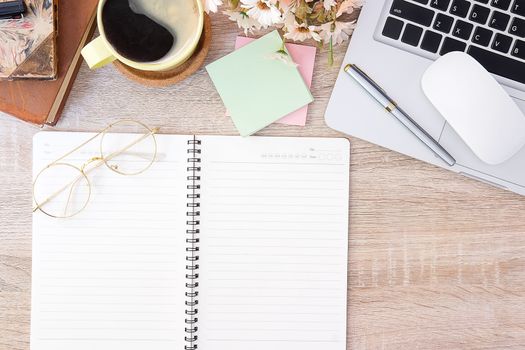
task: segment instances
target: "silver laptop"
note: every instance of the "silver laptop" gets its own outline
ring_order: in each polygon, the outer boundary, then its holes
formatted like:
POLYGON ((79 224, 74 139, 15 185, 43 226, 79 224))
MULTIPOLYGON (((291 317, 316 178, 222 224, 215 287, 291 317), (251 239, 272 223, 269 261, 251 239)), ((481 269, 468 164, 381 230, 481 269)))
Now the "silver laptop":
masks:
POLYGON ((520 108, 525 112, 525 0, 370 0, 365 3, 343 63, 355 63, 373 78, 428 132, 458 161, 454 167, 448 167, 380 106, 341 69, 325 115, 327 124, 337 130, 413 157, 511 191, 525 195, 525 148, 504 164, 493 166, 484 163, 475 156, 424 96, 420 82, 425 69, 437 58, 451 51, 465 51, 475 58, 492 73, 514 99, 520 108))

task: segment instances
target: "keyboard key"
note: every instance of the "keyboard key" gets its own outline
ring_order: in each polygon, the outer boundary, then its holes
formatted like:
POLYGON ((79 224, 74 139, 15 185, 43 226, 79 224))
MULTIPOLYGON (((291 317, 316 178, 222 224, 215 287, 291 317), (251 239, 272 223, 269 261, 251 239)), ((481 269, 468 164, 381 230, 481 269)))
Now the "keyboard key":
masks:
POLYGON ((470 4, 468 1, 464 0, 454 0, 450 9, 450 13, 457 16, 464 18, 467 16, 469 8, 470 8, 470 4))
POLYGON ((524 38, 525 36, 525 20, 515 17, 512 22, 509 28, 509 33, 524 38))
POLYGON ((491 6, 502 10, 506 10, 509 8, 511 1, 512 0, 492 0, 491 2, 491 6))
POLYGON ((488 18, 490 11, 491 10, 487 8, 479 5, 474 5, 470 15, 469 18, 472 21, 481 24, 485 24, 488 18))
POLYGON ((474 0, 481 3, 488 4, 489 0, 474 0))
POLYGON ((521 59, 525 60, 525 41, 517 40, 511 52, 512 55, 521 59))
POLYGON ((489 44, 493 34, 493 32, 485 28, 481 27, 477 27, 472 38, 472 41, 477 44, 480 45, 487 47, 489 44))
POLYGON ((433 53, 437 53, 440 44, 442 39, 442 35, 428 30, 424 34, 421 46, 422 49, 433 53))
POLYGON ((468 40, 469 39, 472 32, 474 26, 470 23, 459 20, 458 19, 455 26, 452 34, 456 37, 466 40, 468 40))
POLYGON ((424 5, 427 5, 429 1, 430 0, 413 0, 413 1, 420 3, 424 5))
POLYGON ((503 53, 507 53, 509 50, 513 40, 511 37, 501 34, 497 33, 499 34, 496 34, 495 38, 492 44, 492 49, 503 53))
POLYGON ((430 5, 432 7, 440 10, 445 11, 447 10, 450 3, 450 0, 431 0, 430 5))
POLYGON ((525 63, 478 47, 474 46, 469 46, 468 53, 484 66, 491 73, 525 84, 525 63))
POLYGON ((390 12, 391 14, 399 17, 416 23, 425 26, 430 26, 432 22, 434 15, 434 11, 406 1, 404 0, 394 0, 390 12))
POLYGON ((507 27, 508 23, 510 19, 510 15, 498 11, 494 11, 492 17, 489 22, 489 26, 498 30, 504 31, 507 27))
POLYGON ((440 54, 442 56, 450 52, 455 51, 465 51, 466 45, 464 42, 460 41, 447 37, 446 37, 443 43, 443 45, 441 49, 440 54))
POLYGON ((453 21, 454 23, 454 18, 450 16, 449 16, 439 13, 436 17, 435 21, 434 22, 433 28, 444 33, 449 33, 452 27, 453 21))
POLYGON ((515 0, 511 7, 511 12, 517 14, 521 16, 525 16, 525 0, 515 0))
POLYGON ((418 46, 423 30, 422 28, 411 24, 407 24, 405 30, 401 39, 401 41, 407 44, 414 46, 418 46))
POLYGON ((382 33, 385 36, 391 38, 395 40, 398 40, 401 34, 402 29, 404 24, 401 20, 396 19, 392 17, 388 17, 385 23, 382 33))

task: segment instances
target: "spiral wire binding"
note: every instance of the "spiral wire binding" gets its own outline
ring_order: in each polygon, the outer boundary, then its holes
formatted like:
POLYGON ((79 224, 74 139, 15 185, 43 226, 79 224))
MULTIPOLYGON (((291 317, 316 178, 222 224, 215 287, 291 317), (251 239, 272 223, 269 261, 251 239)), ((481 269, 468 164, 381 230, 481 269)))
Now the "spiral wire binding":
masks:
POLYGON ((185 331, 186 333, 185 340, 188 344, 183 348, 186 350, 196 350, 198 337, 197 333, 198 329, 198 293, 199 263, 200 205, 200 165, 201 161, 200 157, 201 151, 200 147, 201 141, 194 138, 187 142, 188 146, 187 152, 189 156, 187 160, 188 165, 187 170, 189 174, 187 177, 187 187, 188 191, 187 196, 187 211, 186 232, 187 236, 186 241, 186 281, 186 286, 187 290, 185 293, 186 299, 185 303, 186 307, 185 331))

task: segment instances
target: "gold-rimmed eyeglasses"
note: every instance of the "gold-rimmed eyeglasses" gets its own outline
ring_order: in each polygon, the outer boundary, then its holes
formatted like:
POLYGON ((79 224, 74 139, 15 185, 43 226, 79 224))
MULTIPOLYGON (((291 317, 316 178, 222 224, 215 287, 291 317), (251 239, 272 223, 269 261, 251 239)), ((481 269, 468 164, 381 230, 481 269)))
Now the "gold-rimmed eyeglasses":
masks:
POLYGON ((103 165, 117 174, 130 176, 141 174, 151 167, 157 157, 157 142, 155 135, 160 128, 151 128, 141 122, 128 119, 123 119, 110 124, 102 130, 65 154, 47 165, 36 175, 33 184, 33 198, 35 205, 33 212, 38 210, 47 215, 56 218, 66 218, 74 216, 86 208, 91 197, 92 191, 92 181, 88 178, 89 173, 103 165), (75 158, 75 154, 88 144, 100 137, 99 152, 96 156, 89 157, 86 162, 75 158), (72 164, 76 161, 83 162, 80 166, 72 164))

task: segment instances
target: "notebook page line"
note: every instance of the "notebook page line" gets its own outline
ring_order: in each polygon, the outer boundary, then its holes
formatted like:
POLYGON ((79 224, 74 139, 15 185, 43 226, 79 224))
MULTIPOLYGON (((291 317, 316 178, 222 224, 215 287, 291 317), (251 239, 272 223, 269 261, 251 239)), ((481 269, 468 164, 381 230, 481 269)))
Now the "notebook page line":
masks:
POLYGON ((217 350, 266 349, 269 342, 274 349, 317 349, 320 343, 327 345, 323 349, 345 350, 346 278, 348 191, 348 145, 344 142, 314 139, 289 140, 276 138, 225 141, 219 137, 204 137, 203 141, 202 222, 201 319, 200 338, 203 348, 217 350), (331 150, 331 161, 316 149, 331 150), (325 322, 335 322, 337 327, 327 328, 325 322), (308 326, 296 326, 302 321, 309 321, 308 326), (306 235, 311 239, 302 241, 299 235, 306 235), (293 269, 283 269, 281 263, 287 264, 293 269), (243 322, 250 321, 250 328, 243 322))
MULTIPOLYGON (((114 349, 116 342, 130 350, 155 349, 171 349, 184 346, 184 332, 181 320, 184 316, 184 298, 175 296, 184 294, 184 258, 186 194, 186 137, 157 135, 158 149, 165 156, 144 173, 136 176, 121 176, 103 167, 89 174, 92 179, 92 199, 84 211, 73 218, 60 220, 50 218, 38 212, 33 216, 33 284, 31 348, 35 350, 97 349, 104 350, 114 349)), ((34 167, 35 171, 75 146, 84 133, 41 133, 34 140, 34 167)), ((74 162, 97 153, 99 147, 96 143, 83 150, 82 156, 70 157, 67 161, 74 162)), ((59 177, 51 181, 60 181, 59 177)))

